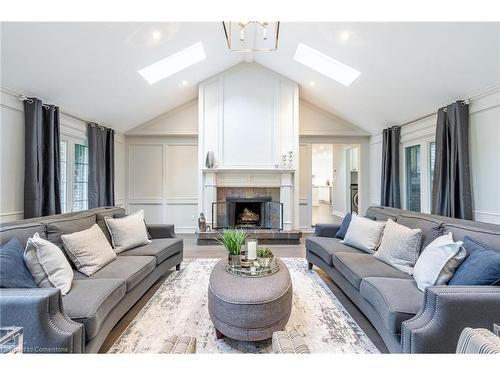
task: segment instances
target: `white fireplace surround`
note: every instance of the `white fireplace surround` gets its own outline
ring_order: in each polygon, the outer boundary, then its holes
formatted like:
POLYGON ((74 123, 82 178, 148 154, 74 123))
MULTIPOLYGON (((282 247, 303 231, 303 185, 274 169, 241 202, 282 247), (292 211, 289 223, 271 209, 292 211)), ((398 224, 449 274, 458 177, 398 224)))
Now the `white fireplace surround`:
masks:
POLYGON ((206 214, 207 222, 212 224, 212 203, 217 201, 217 188, 222 187, 235 187, 239 188, 256 187, 275 187, 280 189, 280 201, 283 205, 283 230, 290 230, 293 228, 294 176, 295 171, 290 169, 275 169, 247 170, 243 172, 241 169, 203 169, 203 210, 206 214))

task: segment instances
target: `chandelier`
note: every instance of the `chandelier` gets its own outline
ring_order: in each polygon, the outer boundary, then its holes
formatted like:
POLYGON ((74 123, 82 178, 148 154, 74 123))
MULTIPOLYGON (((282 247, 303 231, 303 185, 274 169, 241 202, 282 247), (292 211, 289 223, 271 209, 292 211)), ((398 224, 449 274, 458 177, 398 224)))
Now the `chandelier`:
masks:
POLYGON ((280 22, 254 21, 242 21, 238 22, 224 21, 223 26, 228 46, 231 51, 242 52, 267 51, 276 51, 278 44, 279 26, 280 22))

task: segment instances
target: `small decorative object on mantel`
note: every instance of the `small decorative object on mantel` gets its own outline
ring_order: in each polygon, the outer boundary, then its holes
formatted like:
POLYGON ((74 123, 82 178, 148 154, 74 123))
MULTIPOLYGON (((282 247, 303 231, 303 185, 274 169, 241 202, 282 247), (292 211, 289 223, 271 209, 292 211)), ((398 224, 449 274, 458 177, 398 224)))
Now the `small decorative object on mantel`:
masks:
POLYGON ((262 267, 269 267, 274 257, 274 256, 271 249, 266 247, 259 247, 257 250, 257 260, 258 264, 262 267))
POLYGON ((245 242, 246 236, 247 236, 245 232, 241 230, 229 229, 231 230, 226 230, 221 234, 220 232, 218 242, 225 247, 228 252, 228 265, 239 266, 240 264, 240 260, 241 248, 245 242))
POLYGON ((293 151, 288 151, 288 167, 289 169, 293 169, 293 151))
POLYGON ((287 156, 288 155, 284 154, 282 155, 281 156, 281 166, 283 169, 287 167, 287 156))
POLYGON ((203 212, 201 212, 198 221, 199 231, 202 232, 206 232, 207 228, 206 224, 206 220, 203 212))
POLYGON ((213 151, 209 151, 207 152, 206 161, 206 167, 210 169, 215 167, 215 156, 213 151))

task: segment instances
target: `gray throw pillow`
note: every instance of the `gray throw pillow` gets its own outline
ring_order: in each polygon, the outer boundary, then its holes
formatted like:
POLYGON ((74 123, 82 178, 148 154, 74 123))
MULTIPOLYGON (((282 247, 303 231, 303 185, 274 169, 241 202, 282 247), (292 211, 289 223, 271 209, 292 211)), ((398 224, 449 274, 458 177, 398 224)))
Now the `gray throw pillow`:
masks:
POLYGON ((371 254, 376 250, 380 242, 380 238, 383 232, 386 222, 384 221, 374 221, 370 219, 358 216, 354 212, 351 217, 351 220, 343 241, 341 242, 371 254))
POLYGON ((87 276, 91 276, 96 272, 115 259, 116 255, 98 224, 94 224, 92 227, 86 230, 61 236, 64 248, 71 260, 79 271, 87 276))
POLYGON ((454 242, 451 232, 446 235, 440 236, 426 246, 416 263, 413 272, 413 276, 419 289, 423 291, 430 286, 446 284, 453 276, 456 270, 468 255, 462 245, 462 241, 454 242))
POLYGON ((119 253, 124 251, 130 249, 150 243, 144 219, 144 210, 140 210, 135 213, 122 218, 114 218, 106 217, 104 218, 109 232, 115 253, 119 253))
POLYGON ((385 228, 380 245, 377 252, 373 255, 378 259, 406 273, 411 275, 413 271, 413 267, 417 261, 419 253, 422 235, 422 231, 419 229, 411 229, 405 226, 398 224, 392 220, 389 219, 385 228))
POLYGON ((26 266, 30 271, 38 287, 45 288, 58 288, 62 295, 66 295, 71 288, 73 277, 73 270, 61 249, 54 244, 42 238, 36 232, 33 237, 29 238, 23 255, 26 266))

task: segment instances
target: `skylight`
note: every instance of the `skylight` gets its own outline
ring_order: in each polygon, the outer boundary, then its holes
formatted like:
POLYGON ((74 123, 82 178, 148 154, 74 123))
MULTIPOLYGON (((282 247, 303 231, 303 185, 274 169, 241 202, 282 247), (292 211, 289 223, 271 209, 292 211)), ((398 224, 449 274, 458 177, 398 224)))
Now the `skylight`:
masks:
POLYGON ((193 45, 170 56, 146 67, 137 72, 150 84, 153 84, 191 66, 205 59, 206 57, 202 42, 198 42, 193 45))
POLYGON ((304 44, 299 43, 295 54, 294 59, 298 62, 330 78, 348 87, 361 73, 347 65, 340 62, 327 55, 304 44))

